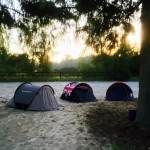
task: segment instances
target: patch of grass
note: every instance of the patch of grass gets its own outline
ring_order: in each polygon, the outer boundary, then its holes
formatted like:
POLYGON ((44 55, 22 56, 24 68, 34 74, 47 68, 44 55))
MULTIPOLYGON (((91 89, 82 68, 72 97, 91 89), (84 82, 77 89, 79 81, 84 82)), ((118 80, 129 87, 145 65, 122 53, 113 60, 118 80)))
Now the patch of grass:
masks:
POLYGON ((129 109, 136 108, 137 104, 137 102, 136 101, 132 102, 109 102, 105 101, 105 102, 98 103, 95 107, 91 107, 86 115, 86 121, 85 119, 86 127, 87 125, 89 131, 95 138, 96 139, 103 137, 104 137, 108 138, 113 146, 113 150, 146 150, 150 148, 150 133, 139 129, 134 122, 131 122, 128 118, 128 113, 129 109))
MULTIPOLYGON (((6 76, 2 77, 1 75, 0 80, 0 82, 37 82, 52 81, 111 81, 113 80, 109 80, 104 77, 106 76, 78 76, 80 77, 74 76, 61 76, 61 78, 58 76, 45 76, 41 77, 37 76, 28 76, 24 77, 26 76, 14 77, 15 76, 9 77, 4 77, 6 76)), ((138 81, 137 77, 135 80, 135 78, 129 81, 138 81)))

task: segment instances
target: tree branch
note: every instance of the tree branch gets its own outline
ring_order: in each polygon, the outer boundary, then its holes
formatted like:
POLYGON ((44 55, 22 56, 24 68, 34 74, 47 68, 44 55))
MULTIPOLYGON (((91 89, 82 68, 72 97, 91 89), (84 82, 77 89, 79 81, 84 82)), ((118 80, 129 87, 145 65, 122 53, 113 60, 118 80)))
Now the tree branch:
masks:
POLYGON ((18 13, 18 14, 23 16, 23 14, 17 10, 4 5, 0 4, 0 6, 9 10, 11 10, 17 13, 18 13))

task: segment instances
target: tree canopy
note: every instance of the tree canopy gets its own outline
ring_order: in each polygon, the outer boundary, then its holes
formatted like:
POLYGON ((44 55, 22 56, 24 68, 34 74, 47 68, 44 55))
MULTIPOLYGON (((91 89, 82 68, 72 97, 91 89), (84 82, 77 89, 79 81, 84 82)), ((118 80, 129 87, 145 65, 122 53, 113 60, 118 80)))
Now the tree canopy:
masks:
POLYGON ((5 4, 0 1, 0 7, 1 7, 0 11, 1 15, 0 23, 6 26, 11 27, 13 26, 18 27, 28 36, 35 33, 33 32, 38 32, 39 28, 49 24, 53 25, 54 21, 58 21, 63 24, 68 25, 70 20, 73 20, 76 27, 76 32, 84 32, 88 34, 86 44, 93 47, 98 53, 103 53, 104 47, 108 47, 107 50, 112 49, 118 44, 119 40, 120 33, 117 32, 116 29, 120 25, 122 29, 122 40, 126 37, 127 33, 133 30, 131 22, 132 17, 133 17, 135 12, 139 10, 141 2, 140 0, 135 1, 133 0, 102 0, 103 1, 95 0, 69 0, 71 1, 63 0, 25 0, 27 1, 22 0, 18 0, 18 4, 19 10, 18 8, 14 9, 13 0, 8 0, 5 4), (85 24, 81 26, 80 23, 83 16, 85 24), (12 1, 12 6, 8 5, 8 1, 12 1), (34 24, 34 29, 32 24, 34 24))

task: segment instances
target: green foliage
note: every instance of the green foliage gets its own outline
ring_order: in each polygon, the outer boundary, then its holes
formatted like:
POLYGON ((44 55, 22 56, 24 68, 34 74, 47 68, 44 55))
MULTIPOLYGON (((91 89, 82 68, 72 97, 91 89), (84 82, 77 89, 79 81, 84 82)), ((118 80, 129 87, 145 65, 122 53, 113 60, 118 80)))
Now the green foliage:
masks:
POLYGON ((64 2, 62 7, 60 6, 58 7, 55 3, 62 4, 62 1, 58 2, 52 1, 44 1, 40 0, 40 1, 35 0, 33 1, 25 1, 21 2, 21 7, 24 12, 25 17, 31 18, 37 21, 35 22, 42 26, 48 24, 52 19, 55 20, 55 19, 60 21, 63 22, 69 19, 70 19, 74 18, 74 14, 68 9, 67 10, 66 2, 65 4, 64 2))
MULTIPOLYGON (((133 29, 130 21, 134 12, 139 10, 140 0, 136 1, 137 2, 131 1, 123 0, 114 0, 110 1, 104 0, 103 1, 97 0, 73 0, 69 1, 65 0, 51 0, 47 1, 39 0, 34 0, 30 1, 30 0, 23 1, 19 0, 20 11, 14 9, 12 5, 7 6, 7 3, 0 2, 0 25, 5 24, 9 27, 15 24, 15 27, 19 27, 23 32, 23 39, 26 45, 30 51, 38 60, 40 56, 42 57, 44 52, 51 50, 50 45, 54 39, 49 38, 48 46, 45 42, 48 38, 42 38, 42 34, 41 30, 48 25, 53 26, 54 22, 58 21, 66 25, 71 25, 70 21, 74 20, 74 25, 76 25, 77 31, 83 31, 87 33, 87 39, 86 43, 94 48, 98 54, 103 54, 104 48, 108 47, 110 51, 117 45, 118 39, 118 34, 114 28, 121 25, 125 35, 133 29), (80 22, 83 15, 86 19, 86 23, 81 28, 80 22), (36 39, 42 39, 39 41, 36 39)), ((49 35, 53 36, 52 32, 50 32, 49 35)), ((124 39, 126 37, 123 35, 124 39)))
POLYGON ((44 56, 40 58, 40 64, 38 66, 37 71, 42 72, 51 72, 52 69, 50 59, 49 61, 49 56, 48 55, 44 55, 44 56))
POLYGON ((0 25, 4 25, 5 26, 10 27, 14 26, 15 22, 15 20, 14 20, 12 15, 10 13, 8 9, 9 8, 4 5, 1 5, 0 3, 0 25))
POLYGON ((6 49, 4 47, 0 47, 0 70, 1 72, 5 71, 7 65, 8 57, 6 49))
POLYGON ((64 67, 60 69, 58 69, 55 71, 62 72, 68 72, 66 73, 70 72, 68 73, 73 72, 77 72, 78 71, 76 67, 64 67))
POLYGON ((6 48, 2 47, 0 47, 0 72, 33 72, 35 68, 35 65, 33 61, 32 63, 30 59, 29 59, 27 54, 15 55, 11 55, 7 52, 6 48))
POLYGON ((138 55, 133 55, 127 51, 126 47, 121 45, 117 52, 112 56, 104 54, 104 48, 108 47, 110 51, 117 45, 118 39, 118 34, 114 28, 121 25, 124 32, 123 38, 126 38, 126 33, 129 33, 133 29, 130 21, 135 11, 138 11, 141 1, 139 0, 135 2, 134 1, 120 0, 114 0, 110 1, 104 0, 103 1, 97 0, 72 0, 68 2, 67 0, 52 0, 48 1, 38 0, 19 1, 21 8, 19 12, 12 7, 8 7, 1 2, 0 3, 0 11, 1 15, 0 19, 0 23, 9 26, 14 24, 22 30, 24 31, 22 35, 22 39, 28 48, 32 55, 33 63, 36 59, 40 62, 36 67, 24 56, 10 56, 2 52, 1 56, 4 60, 0 64, 6 64, 5 62, 11 63, 14 67, 14 69, 9 66, 6 70, 13 70, 17 71, 30 70, 30 71, 35 69, 39 71, 51 71, 51 66, 50 61, 46 58, 48 53, 51 49, 51 44, 54 40, 53 36, 52 31, 47 34, 45 28, 50 22, 53 26, 53 22, 57 20, 63 23, 67 22, 69 20, 74 19, 76 25, 76 29, 88 33, 87 44, 91 46, 101 55, 94 59, 93 64, 79 63, 78 71, 88 72, 89 71, 96 72, 96 71, 105 73, 106 77, 116 79, 125 80, 129 79, 131 75, 138 72, 138 67, 134 67, 139 64, 139 59, 138 55), (87 21, 84 26, 78 26, 78 20, 80 23, 80 19, 81 15, 85 17, 87 21), (30 65, 27 70, 23 67, 24 63, 27 67, 29 63, 30 65), (18 17, 13 19, 12 14, 15 16, 17 13, 18 17), (10 13, 10 9, 14 13, 10 13), (19 64, 15 63, 19 61, 19 64), (22 66, 22 69, 19 68, 22 66))
POLYGON ((103 0, 105 1, 79 0, 74 0, 76 3, 76 7, 79 15, 85 15, 87 19, 87 23, 83 26, 81 30, 86 32, 87 34, 88 32, 87 44, 91 46, 95 49, 95 51, 102 54, 102 48, 107 46, 109 50, 115 48, 118 41, 118 35, 121 34, 116 32, 115 27, 122 26, 122 31, 124 31, 124 33, 121 37, 125 39, 126 37, 125 35, 131 31, 133 31, 133 27, 131 23, 131 19, 133 16, 134 12, 139 10, 139 5, 142 3, 139 1, 135 2, 131 1, 127 1, 117 0, 109 1, 103 0))
POLYGON ((124 44, 120 46, 120 47, 114 55, 112 59, 113 64, 112 66, 112 70, 114 75, 114 79, 123 80, 129 80, 131 76, 130 65, 130 61, 131 53, 130 55, 131 50, 132 49, 130 49, 125 45, 124 44))
POLYGON ((92 62, 94 66, 94 70, 99 70, 99 71, 104 73, 105 78, 109 80, 131 80, 129 79, 133 76, 139 76, 139 57, 138 53, 132 51, 132 49, 127 45, 122 44, 114 55, 112 56, 106 54, 100 55, 96 57, 94 57, 92 62))
POLYGON ((136 53, 136 51, 132 57, 131 56, 130 63, 130 68, 132 75, 138 76, 137 75, 139 76, 140 64, 140 57, 139 53, 136 53))
POLYGON ((112 60, 113 62, 111 70, 112 68, 112 76, 113 74, 112 78, 116 80, 129 80, 131 76, 131 73, 129 69, 129 64, 130 66, 129 61, 129 59, 127 57, 119 56, 114 56, 112 60))
POLYGON ((94 70, 93 71, 93 66, 94 65, 90 64, 84 62, 80 62, 78 66, 78 71, 81 72, 93 72, 94 70))
POLYGON ((7 63, 8 63, 7 70, 4 71, 7 72, 33 72, 34 68, 34 63, 32 63, 30 59, 29 59, 27 54, 23 54, 19 55, 15 56, 17 55, 10 55, 8 60, 7 63))
POLYGON ((104 71, 105 73, 105 66, 110 66, 108 65, 107 64, 110 58, 108 55, 104 54, 101 55, 99 55, 95 57, 94 58, 93 56, 92 63, 94 67, 95 72, 96 71, 100 71, 100 72, 104 71))

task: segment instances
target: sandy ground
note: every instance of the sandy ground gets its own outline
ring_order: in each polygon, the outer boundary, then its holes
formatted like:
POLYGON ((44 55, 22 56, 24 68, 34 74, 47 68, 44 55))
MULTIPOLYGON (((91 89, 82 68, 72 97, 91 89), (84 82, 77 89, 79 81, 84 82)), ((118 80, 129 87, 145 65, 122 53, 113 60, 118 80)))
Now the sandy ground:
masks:
POLYGON ((43 112, 27 111, 19 110, 11 108, 7 108, 2 101, 0 104, 0 150, 102 150, 104 149, 109 150, 111 146, 107 140, 108 139, 102 138, 95 141, 92 136, 88 133, 87 128, 84 122, 84 115, 93 104, 98 102, 94 102, 85 104, 64 104, 66 105, 64 109, 60 111, 51 111, 43 112))
MULTIPOLYGON (((29 111, 25 111, 6 107, 5 103, 6 99, 5 98, 8 94, 9 99, 14 94, 13 92, 17 87, 14 88, 13 83, 9 84, 10 91, 5 84, 0 84, 1 91, 0 100, 0 150, 107 150, 112 149, 110 143, 109 145, 109 140, 103 137, 96 140, 93 137, 90 133, 88 133, 87 127, 84 121, 85 119, 85 115, 91 107, 94 107, 97 103, 101 103, 102 98, 95 102, 89 103, 80 104, 70 103, 59 99, 61 92, 54 86, 56 93, 56 97, 59 103, 64 106, 64 109, 60 111, 49 111, 43 112, 29 111)), ((99 91, 98 88, 95 93, 96 97, 100 98, 99 91)), ((94 88, 98 87, 96 84, 94 88)), ((15 84, 19 86, 19 83, 15 84)), ((38 84, 43 84, 42 82, 38 84)))

